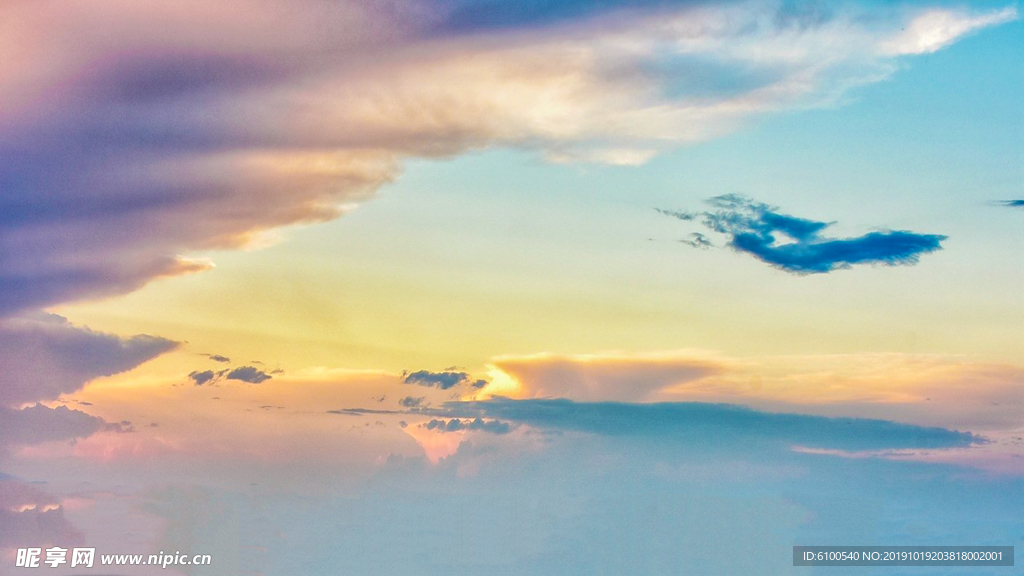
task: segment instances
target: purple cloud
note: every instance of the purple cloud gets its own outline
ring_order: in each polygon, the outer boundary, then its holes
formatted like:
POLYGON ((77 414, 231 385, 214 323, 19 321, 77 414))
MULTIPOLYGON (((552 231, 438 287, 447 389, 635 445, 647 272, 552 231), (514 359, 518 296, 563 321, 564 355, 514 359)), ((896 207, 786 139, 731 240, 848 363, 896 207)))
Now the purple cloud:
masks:
POLYGON ((25 403, 57 399, 62 394, 75 392, 92 379, 124 372, 177 347, 178 343, 167 339, 146 335, 140 335, 124 338, 72 325, 63 318, 55 315, 41 315, 36 317, 0 320, 0 405, 13 406, 25 403))

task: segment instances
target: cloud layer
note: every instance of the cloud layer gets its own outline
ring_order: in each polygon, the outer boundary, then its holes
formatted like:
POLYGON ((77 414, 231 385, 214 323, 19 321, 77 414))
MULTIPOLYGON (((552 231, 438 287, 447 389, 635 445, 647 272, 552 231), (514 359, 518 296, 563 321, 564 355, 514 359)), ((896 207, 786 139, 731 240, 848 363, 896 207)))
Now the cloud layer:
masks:
POLYGON ((791 445, 842 450, 873 450, 965 447, 984 440, 971 434, 940 428, 928 428, 873 419, 831 418, 809 415, 761 412, 733 405, 700 403, 665 403, 639 404, 608 402, 577 402, 566 399, 536 399, 520 400, 495 398, 485 401, 445 403, 445 410, 465 416, 474 414, 552 429, 577 431, 616 436, 656 436, 668 443, 680 442, 697 445, 714 445, 751 448, 761 445, 791 445))
POLYGON ((832 224, 782 214, 777 208, 737 195, 731 194, 712 198, 707 201, 716 210, 704 212, 678 212, 661 210, 662 213, 687 221, 698 220, 709 229, 728 236, 728 245, 736 251, 743 252, 784 271, 796 274, 825 273, 859 264, 876 264, 889 266, 917 264, 921 255, 941 250, 946 236, 895 230, 874 231, 857 237, 836 239, 821 235, 832 224))

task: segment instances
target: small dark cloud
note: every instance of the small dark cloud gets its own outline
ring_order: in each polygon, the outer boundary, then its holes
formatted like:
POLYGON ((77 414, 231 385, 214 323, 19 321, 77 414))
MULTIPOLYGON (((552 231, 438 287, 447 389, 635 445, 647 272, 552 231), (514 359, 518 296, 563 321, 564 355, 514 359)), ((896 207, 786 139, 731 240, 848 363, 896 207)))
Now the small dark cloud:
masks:
POLYGON ((472 419, 465 419, 453 418, 448 420, 440 419, 433 419, 426 423, 421 425, 424 428, 441 432, 452 432, 466 430, 471 430, 482 431, 500 435, 509 433, 512 429, 512 425, 508 423, 495 420, 486 421, 479 417, 472 419))
POLYGON ((214 354, 208 356, 211 360, 222 363, 226 363, 230 362, 230 358, 222 355, 214 354))
POLYGON ((479 389, 485 387, 488 383, 488 381, 483 379, 477 379, 470 385, 472 388, 479 389))
POLYGON ((193 371, 188 374, 188 377, 193 381, 196 386, 199 386, 211 381, 217 376, 212 370, 206 370, 204 371, 193 371))
POLYGON ((227 373, 227 379, 236 380, 254 384, 258 384, 263 382, 272 378, 272 376, 252 366, 245 366, 236 368, 227 373))
POLYGON ((404 373, 403 383, 439 388, 443 390, 447 390, 468 381, 469 379, 469 374, 465 372, 447 371, 437 372, 433 372, 426 370, 404 373))
POLYGON ((1024 199, 1017 199, 1013 200, 1009 200, 999 201, 998 204, 1002 206, 1013 208, 1024 208, 1024 199))
POLYGON ((780 213, 777 208, 751 200, 740 195, 730 194, 712 198, 707 201, 715 210, 702 212, 685 212, 658 210, 663 214, 687 221, 698 221, 711 230, 729 236, 728 245, 736 251, 746 253, 770 265, 790 273, 801 274, 825 273, 859 264, 878 264, 890 266, 917 264, 920 255, 940 250, 946 236, 895 230, 874 231, 857 237, 833 239, 821 235, 832 223, 799 218, 780 213))
POLYGON ((416 408, 421 406, 424 399, 424 397, 413 397, 409 396, 401 399, 399 402, 400 405, 407 408, 416 408))

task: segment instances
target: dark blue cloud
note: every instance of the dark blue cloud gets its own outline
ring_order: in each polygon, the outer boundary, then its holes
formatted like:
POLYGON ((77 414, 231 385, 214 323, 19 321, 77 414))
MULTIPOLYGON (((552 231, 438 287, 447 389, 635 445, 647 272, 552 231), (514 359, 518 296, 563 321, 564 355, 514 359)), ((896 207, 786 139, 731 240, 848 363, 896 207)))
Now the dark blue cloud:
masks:
POLYGON ((446 390, 469 381, 469 374, 465 372, 448 371, 434 372, 426 370, 404 373, 403 382, 407 384, 413 384, 430 387, 434 387, 446 390))
POLYGON ((202 385, 214 379, 217 375, 211 370, 207 370, 205 371, 193 371, 188 374, 188 377, 198 386, 202 385))
POLYGON ((222 363, 226 363, 230 362, 230 358, 222 355, 216 354, 211 354, 208 356, 211 360, 222 363))
POLYGON ((453 418, 449 420, 439 419, 433 419, 421 426, 429 430, 436 430, 440 432, 450 432, 466 430, 482 431, 500 435, 509 433, 512 428, 511 424, 497 420, 486 421, 479 417, 472 419, 465 419, 453 418))
POLYGON ((826 417, 800 414, 763 412, 735 405, 702 403, 658 403, 642 404, 611 402, 576 402, 566 399, 542 399, 514 400, 500 397, 485 401, 447 403, 437 414, 463 418, 482 417, 495 418, 549 429, 586 432, 610 436, 642 436, 656 438, 663 442, 681 441, 701 445, 760 446, 767 444, 841 450, 932 449, 969 446, 986 440, 970 433, 934 427, 925 427, 872 419, 826 417))
POLYGON ((687 221, 699 221, 710 229, 729 237, 728 245, 735 250, 749 254, 762 261, 787 272, 798 274, 825 273, 859 264, 904 265, 917 264, 920 255, 940 250, 946 236, 895 230, 887 230, 872 232, 857 237, 837 239, 826 238, 821 235, 832 223, 799 218, 780 213, 777 208, 750 200, 742 196, 731 194, 708 199, 708 203, 716 210, 703 212, 682 212, 659 210, 661 213, 687 221))
POLYGON ((252 366, 246 366, 233 369, 227 373, 226 379, 238 380, 254 384, 258 384, 263 382, 272 378, 272 376, 252 366))
POLYGON ((1017 208, 1024 208, 1024 199, 1018 199, 1014 200, 1010 200, 1000 201, 999 204, 1006 207, 1017 208))

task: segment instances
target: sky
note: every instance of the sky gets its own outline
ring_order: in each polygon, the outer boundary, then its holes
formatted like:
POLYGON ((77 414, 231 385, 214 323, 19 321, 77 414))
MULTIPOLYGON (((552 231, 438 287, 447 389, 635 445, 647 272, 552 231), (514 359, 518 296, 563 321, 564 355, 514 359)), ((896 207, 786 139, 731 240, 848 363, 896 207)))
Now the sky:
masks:
MULTIPOLYGON (((793 545, 1021 545, 1024 538, 1024 309, 1018 290, 1024 282, 1024 26, 1016 3, 639 0, 494 2, 490 0, 235 0, 165 4, 116 0, 12 0, 0 10, 0 324, 0 574, 194 575, 831 573, 790 565, 793 545), (94 546, 99 554, 210 554, 212 566, 16 568, 17 548, 94 546)), ((900 574, 900 568, 843 568, 844 572, 900 574)))

